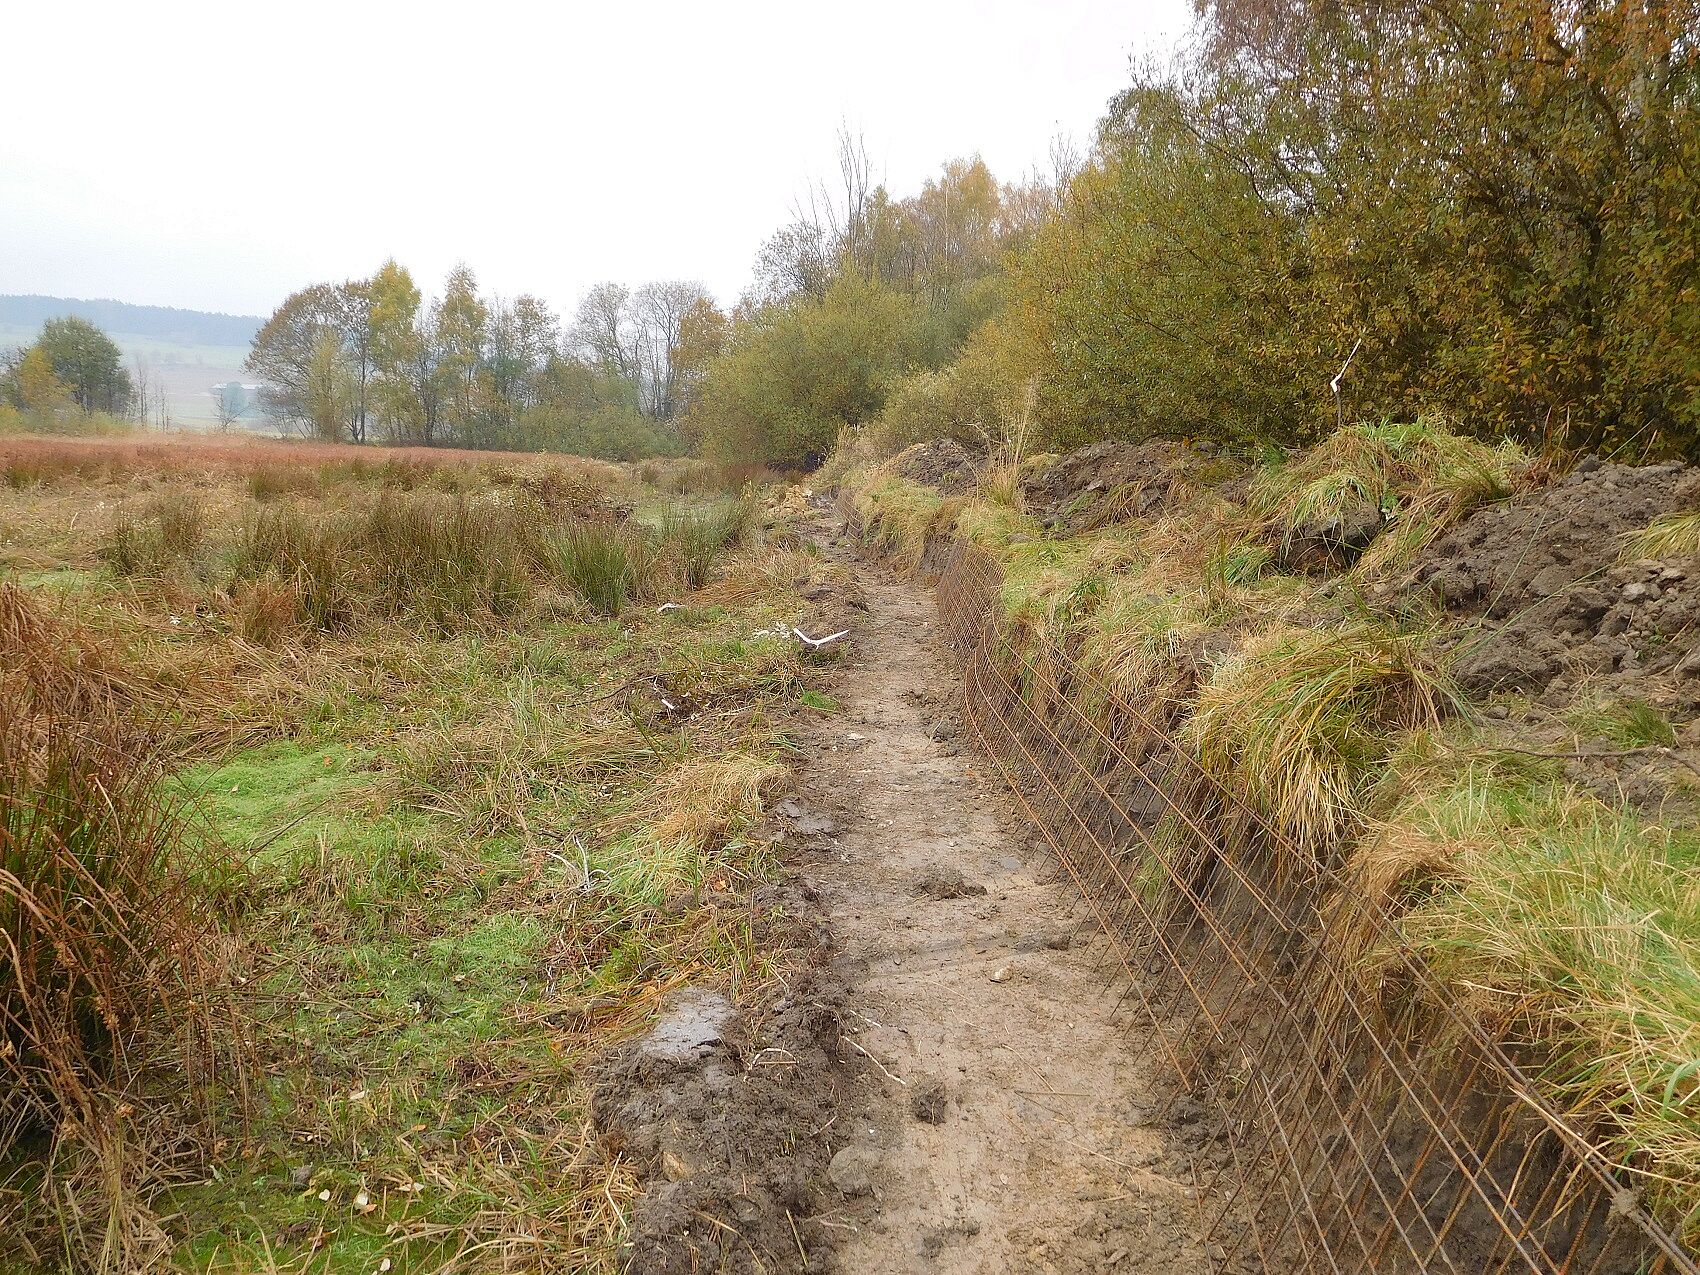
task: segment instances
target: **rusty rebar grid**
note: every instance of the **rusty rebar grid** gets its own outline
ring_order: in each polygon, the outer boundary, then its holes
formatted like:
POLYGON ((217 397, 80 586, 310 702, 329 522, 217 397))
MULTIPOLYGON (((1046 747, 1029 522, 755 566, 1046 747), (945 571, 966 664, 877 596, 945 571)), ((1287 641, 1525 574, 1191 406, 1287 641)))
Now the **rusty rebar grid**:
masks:
POLYGON ((1001 571, 984 551, 957 543, 936 585, 941 626, 963 672, 964 719, 1110 940, 1145 1030, 1133 1047, 1147 1050, 1180 1096, 1211 1105, 1229 1144, 1205 1184, 1216 1211, 1206 1224, 1220 1246, 1216 1268, 1268 1270, 1510 1272, 1574 1275, 1663 1271, 1700 1275, 1694 1257, 1640 1203, 1629 1167, 1609 1161, 1572 1121, 1547 1103, 1500 1039, 1458 1003, 1385 916, 1356 898, 1333 871, 1309 857, 1168 733, 1167 715, 1121 699, 1059 651, 1040 663, 1010 643, 1000 624, 1001 571), (1382 1005, 1326 931, 1325 914, 1365 935, 1421 1007, 1382 1005), (1080 708, 1080 688, 1109 708, 1101 720, 1080 708))

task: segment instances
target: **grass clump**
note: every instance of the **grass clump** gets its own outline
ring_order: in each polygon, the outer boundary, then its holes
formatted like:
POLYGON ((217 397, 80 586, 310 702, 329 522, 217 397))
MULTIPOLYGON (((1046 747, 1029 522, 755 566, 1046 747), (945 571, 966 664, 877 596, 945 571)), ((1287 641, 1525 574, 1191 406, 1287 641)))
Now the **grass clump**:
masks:
MULTIPOLYGON (((502 504, 427 492, 387 491, 370 504, 325 512, 287 504, 261 508, 244 524, 235 553, 235 579, 262 589, 285 582, 297 592, 300 612, 317 628, 329 632, 346 631, 362 618, 387 619, 414 618, 447 632, 463 621, 510 616, 532 596, 528 552, 533 529, 502 504)), ((275 599, 263 609, 280 614, 286 609, 275 599)))
POLYGON ((1684 512, 1664 515, 1645 528, 1625 536, 1620 557, 1622 561, 1700 556, 1700 512, 1684 512))
POLYGON ((322 478, 320 471, 307 466, 282 463, 265 463, 256 467, 249 476, 247 484, 249 493, 255 500, 266 501, 289 495, 309 496, 319 494, 322 478))
POLYGON ((1339 852, 1361 825, 1368 789, 1400 732, 1437 725, 1459 705, 1456 689, 1428 655, 1426 637, 1393 633, 1366 624, 1325 631, 1275 628, 1255 640, 1200 687, 1188 732, 1203 768, 1246 796, 1270 827, 1303 853, 1323 860, 1339 852))
POLYGON ((1420 896, 1399 923, 1402 935, 1444 980, 1470 990, 1477 1012, 1510 1025, 1510 1039, 1536 1067, 1544 1090, 1615 1160, 1643 1180, 1650 1201, 1692 1244, 1700 1234, 1700 1060, 1700 832, 1644 823, 1572 788, 1542 770, 1508 768, 1478 757, 1450 782, 1413 799, 1390 823, 1395 832, 1439 848, 1439 883, 1420 896))
POLYGON ((107 567, 119 576, 157 576, 179 565, 194 565, 207 540, 207 520, 203 503, 194 491, 175 487, 156 495, 139 513, 129 509, 121 510, 100 546, 97 555, 107 567))
POLYGON ((353 547, 340 529, 295 507, 262 508, 245 523, 238 540, 235 562, 235 579, 261 589, 273 581, 293 591, 301 612, 317 630, 337 632, 352 625, 360 605, 359 565, 355 560, 353 547))
POLYGON ((80 1269, 135 1270, 159 1258, 164 1239, 152 1217, 148 1161, 168 1147, 188 1165, 211 1155, 211 1117, 228 1104, 238 1077, 227 1069, 239 1034, 221 966, 221 944, 185 847, 181 807, 161 789, 165 761, 155 733, 131 718, 110 684, 66 661, 53 625, 15 589, 0 590, 0 1162, 11 1164, 28 1188, 0 1194, 0 1245, 35 1261, 59 1252, 80 1269))
POLYGON ((1386 526, 1359 560, 1364 571, 1378 571, 1408 559, 1478 505, 1510 494, 1529 480, 1533 461, 1518 444, 1508 441, 1492 446, 1455 434, 1437 418, 1425 417, 1409 423, 1358 424, 1339 430, 1297 459, 1265 468, 1254 481, 1246 507, 1258 538, 1285 555, 1301 534, 1338 525, 1359 510, 1376 510, 1386 526))
POLYGON ((661 542, 677 550, 683 565, 684 583, 693 591, 707 584, 715 561, 728 548, 739 544, 749 531, 754 515, 754 504, 747 496, 734 500, 721 502, 703 511, 671 510, 664 515, 660 528, 661 542))
POLYGON ((561 580, 600 613, 617 617, 644 582, 640 577, 640 567, 646 560, 631 534, 619 525, 596 521, 580 521, 568 525, 549 539, 547 547, 551 565, 561 580))
POLYGON ((1206 631, 1209 623, 1197 597, 1175 592, 1162 592, 1136 587, 1113 587, 1106 601, 1095 613, 1083 639, 1077 659, 1092 672, 1096 683, 1083 688, 1088 692, 1100 689, 1107 695, 1145 711, 1169 704, 1186 688, 1176 655, 1182 645, 1206 631))
POLYGON ((867 485, 859 490, 856 500, 857 509, 864 522, 866 538, 881 551, 892 554, 911 568, 919 566, 929 535, 949 533, 955 512, 961 507, 962 501, 946 498, 933 490, 890 475, 875 475, 867 485))
POLYGON ((1603 739, 1625 749, 1652 747, 1675 747, 1678 742, 1677 732, 1667 715, 1656 706, 1640 698, 1630 697, 1619 700, 1588 703, 1571 710, 1566 716, 1567 722, 1578 734, 1603 739))

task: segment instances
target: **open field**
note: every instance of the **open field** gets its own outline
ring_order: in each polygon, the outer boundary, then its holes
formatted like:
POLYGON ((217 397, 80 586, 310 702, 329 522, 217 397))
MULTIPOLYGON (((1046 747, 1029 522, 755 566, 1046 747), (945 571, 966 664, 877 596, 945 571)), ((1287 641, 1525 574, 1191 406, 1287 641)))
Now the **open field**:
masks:
MULTIPOLYGON (((754 823, 788 764, 788 724, 824 704, 787 628, 808 609, 798 593, 826 569, 749 498, 715 491, 679 497, 597 462, 195 440, 13 440, 0 446, 0 666, 9 716, 0 724, 6 809, 31 811, 47 775, 75 775, 97 724, 116 765, 133 773, 123 819, 85 856, 37 817, 10 830, 44 847, 6 865, 40 901, 54 897, 41 863, 125 862, 134 874, 76 966, 114 970, 115 988, 93 993, 44 965, 39 999, 6 1003, 0 1229, 6 1261, 119 1270, 160 1262, 191 1270, 613 1269, 636 1179, 629 1164, 603 1152, 590 1126, 588 1061, 650 1020, 671 988, 699 983, 754 1008, 774 998, 809 946, 754 823), (75 1008, 89 993, 107 1007, 104 1027, 75 1008), (165 976, 192 949, 194 974, 165 976)), ((54 942, 50 917, 0 902, 0 927, 15 943, 54 942)))

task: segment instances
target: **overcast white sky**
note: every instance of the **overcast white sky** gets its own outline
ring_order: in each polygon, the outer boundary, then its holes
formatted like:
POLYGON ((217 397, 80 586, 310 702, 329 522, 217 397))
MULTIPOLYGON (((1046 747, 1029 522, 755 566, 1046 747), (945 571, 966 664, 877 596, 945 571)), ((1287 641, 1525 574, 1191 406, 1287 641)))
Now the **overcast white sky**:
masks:
POLYGON ((367 0, 189 3, 181 0, 62 1, 9 8, 0 110, 0 293, 41 293, 261 314, 304 283, 366 274, 392 254, 431 292, 454 261, 466 260, 488 293, 535 292, 566 313, 594 281, 698 278, 729 302, 747 282, 755 252, 813 180, 829 172, 840 122, 863 134, 877 173, 897 195, 909 193, 946 158, 979 152, 1003 179, 1043 164, 1052 135, 1087 140, 1108 98, 1128 81, 1130 57, 1167 52, 1187 28, 1188 0, 797 3, 378 3, 367 0))

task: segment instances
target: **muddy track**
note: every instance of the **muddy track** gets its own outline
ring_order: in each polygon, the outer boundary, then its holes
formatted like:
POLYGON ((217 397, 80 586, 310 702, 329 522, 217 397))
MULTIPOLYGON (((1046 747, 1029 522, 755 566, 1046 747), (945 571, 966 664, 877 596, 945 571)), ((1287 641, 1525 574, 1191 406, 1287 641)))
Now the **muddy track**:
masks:
POLYGON ((1160 1086, 1126 1038, 1141 1029, 1081 901, 1006 808, 1006 796, 960 732, 956 674, 938 637, 932 599, 924 590, 853 553, 839 537, 821 537, 829 558, 855 576, 868 605, 834 690, 844 710, 811 729, 798 797, 781 807, 792 827, 786 839, 810 845, 799 866, 821 899, 837 942, 834 974, 847 990, 844 1052, 869 1058, 846 1101, 826 1192, 843 1203, 822 1219, 837 1233, 839 1269, 852 1272, 1176 1272, 1208 1266, 1192 1185, 1194 1154, 1209 1133, 1185 1108, 1153 1122, 1160 1086))

